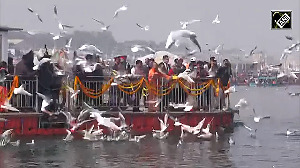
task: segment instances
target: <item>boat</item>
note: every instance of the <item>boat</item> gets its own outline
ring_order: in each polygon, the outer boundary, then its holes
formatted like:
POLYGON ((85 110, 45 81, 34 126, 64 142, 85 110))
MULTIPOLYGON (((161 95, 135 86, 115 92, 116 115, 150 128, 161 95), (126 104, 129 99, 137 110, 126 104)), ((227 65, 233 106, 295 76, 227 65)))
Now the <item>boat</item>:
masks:
MULTIPOLYGON (((67 82, 70 86, 74 86, 74 90, 80 89, 81 91, 75 100, 71 99, 65 99, 64 110, 78 112, 84 102, 100 110, 105 111, 105 115, 118 117, 119 111, 108 111, 113 107, 120 109, 125 118, 126 124, 131 126, 131 132, 138 134, 142 134, 151 133, 153 129, 160 129, 160 124, 158 118, 163 118, 166 113, 170 116, 168 120, 169 125, 168 130, 170 131, 175 130, 179 131, 181 129, 174 126, 174 119, 178 119, 181 123, 192 126, 196 126, 203 118, 206 118, 204 126, 210 123, 212 132, 221 128, 231 131, 233 130, 233 121, 234 115, 239 110, 228 109, 224 109, 219 103, 213 104, 214 100, 220 101, 220 96, 216 95, 218 90, 227 89, 220 86, 216 79, 208 78, 205 82, 190 84, 183 80, 177 78, 172 80, 169 88, 162 87, 154 89, 158 98, 163 98, 163 96, 169 96, 171 101, 175 103, 185 103, 187 99, 186 95, 190 96, 196 103, 190 111, 186 111, 182 108, 172 108, 168 103, 167 108, 160 107, 156 112, 150 112, 148 103, 142 103, 138 105, 130 103, 134 94, 136 96, 140 94, 142 99, 137 99, 141 102, 148 102, 144 99, 148 98, 152 86, 143 78, 133 83, 115 83, 114 77, 102 77, 104 80, 96 80, 100 77, 85 77, 85 79, 79 79, 79 76, 67 82), (142 111, 133 113, 132 108, 136 106, 142 111), (102 85, 101 89, 94 86, 102 85), (117 98, 117 103, 111 100, 117 98), (95 88, 90 88, 92 86, 95 88)), ((43 119, 43 113, 39 112, 38 107, 38 97, 35 93, 38 88, 38 77, 31 78, 19 76, 11 76, 6 79, 3 86, 7 89, 7 92, 1 91, 2 95, 0 101, 3 104, 6 99, 21 112, 0 112, 0 118, 5 119, 0 121, 0 132, 9 129, 13 129, 15 134, 19 136, 42 135, 65 135, 70 127, 65 121, 48 121, 43 119), (22 84, 25 84, 25 89, 33 94, 32 97, 21 95, 13 95, 13 90, 22 84)), ((93 126, 98 126, 97 120, 92 120, 81 125, 78 129, 85 129, 93 126)), ((102 125, 101 128, 106 129, 102 125)))

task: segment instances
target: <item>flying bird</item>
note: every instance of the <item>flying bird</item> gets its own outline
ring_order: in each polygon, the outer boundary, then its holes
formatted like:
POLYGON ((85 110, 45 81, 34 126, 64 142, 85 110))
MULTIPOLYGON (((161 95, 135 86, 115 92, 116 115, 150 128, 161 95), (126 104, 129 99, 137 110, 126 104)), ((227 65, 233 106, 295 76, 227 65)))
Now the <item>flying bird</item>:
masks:
POLYGON ((58 14, 56 5, 54 5, 54 14, 57 15, 58 14))
POLYGON ((70 38, 70 39, 66 41, 66 43, 65 48, 70 49, 71 47, 72 38, 70 38))
POLYGON ((190 75, 191 71, 190 69, 186 69, 186 70, 178 75, 178 78, 181 78, 189 82, 190 83, 194 83, 194 80, 190 77, 189 73, 190 75))
POLYGON ((219 55, 219 50, 221 46, 222 45, 219 45, 215 48, 214 53, 217 55, 219 55))
POLYGON ((10 143, 12 135, 12 133, 13 129, 9 129, 5 131, 0 135, 0 146, 5 146, 9 143, 10 143))
POLYGON ((107 31, 110 26, 111 25, 104 25, 106 24, 102 21, 98 20, 94 18, 92 18, 93 20, 101 24, 103 27, 101 27, 101 30, 106 31, 107 31))
POLYGON ((235 108, 239 109, 247 107, 248 105, 247 100, 246 102, 245 98, 240 99, 239 101, 235 106, 235 108))
POLYGON ((249 131, 251 139, 252 138, 256 138, 256 135, 257 129, 253 129, 249 127, 244 124, 243 126, 249 131))
POLYGON ((85 44, 81 46, 78 50, 86 52, 90 52, 94 54, 102 54, 103 52, 95 46, 93 45, 85 44))
POLYGON ((19 110, 18 109, 14 107, 10 104, 8 99, 6 99, 3 105, 0 106, 1 108, 6 109, 10 111, 19 112, 19 110))
POLYGON ((219 24, 220 22, 218 14, 216 17, 212 22, 212 24, 219 24))
POLYGON ((196 38, 197 37, 195 33, 189 30, 177 30, 175 31, 171 31, 167 39, 165 47, 166 49, 170 49, 174 43, 175 44, 178 43, 180 38, 188 38, 198 47, 200 52, 201 52, 201 48, 196 38))
POLYGON ((253 112, 255 116, 254 117, 254 122, 258 123, 258 121, 259 123, 261 119, 268 119, 271 117, 269 116, 263 116, 265 117, 259 116, 257 115, 255 110, 253 107, 253 112))
POLYGON ((40 22, 44 22, 43 21, 38 13, 33 10, 32 8, 28 8, 28 9, 30 12, 35 14, 40 22))
POLYGON ((118 17, 119 12, 124 11, 125 11, 129 8, 125 5, 123 5, 123 6, 116 10, 114 14, 113 19, 116 19, 114 18, 118 17))
POLYGON ((136 23, 136 25, 140 28, 145 31, 148 31, 150 28, 148 25, 144 26, 139 25, 141 24, 136 23))
POLYGON ((25 144, 28 145, 34 145, 35 143, 34 139, 33 141, 32 139, 31 142, 25 144))
POLYGON ((292 36, 286 35, 286 37, 285 35, 286 39, 292 41, 294 38, 292 36))
POLYGON ((192 20, 188 21, 180 21, 180 25, 183 27, 181 27, 182 29, 186 29, 188 25, 189 25, 196 22, 201 22, 201 20, 192 20))
POLYGON ((40 93, 36 92, 37 95, 43 99, 41 109, 42 112, 48 112, 46 109, 46 107, 50 105, 51 101, 52 103, 53 101, 54 100, 40 93))
POLYGON ((15 94, 19 94, 24 95, 31 96, 33 95, 24 89, 24 85, 23 84, 19 87, 14 89, 13 93, 15 94))
POLYGON ((237 92, 236 89, 235 85, 233 86, 232 86, 223 92, 225 93, 225 94, 237 92))
POLYGON ((191 56, 195 54, 198 50, 194 49, 195 50, 192 50, 187 47, 184 48, 187 50, 187 56, 191 56))
POLYGON ((156 51, 149 47, 141 45, 134 45, 131 47, 131 51, 135 53, 136 52, 140 51, 144 51, 148 50, 150 53, 155 54, 156 52, 156 51))
POLYGON ((249 56, 251 56, 255 53, 254 52, 257 48, 257 46, 255 46, 255 48, 251 50, 249 56))

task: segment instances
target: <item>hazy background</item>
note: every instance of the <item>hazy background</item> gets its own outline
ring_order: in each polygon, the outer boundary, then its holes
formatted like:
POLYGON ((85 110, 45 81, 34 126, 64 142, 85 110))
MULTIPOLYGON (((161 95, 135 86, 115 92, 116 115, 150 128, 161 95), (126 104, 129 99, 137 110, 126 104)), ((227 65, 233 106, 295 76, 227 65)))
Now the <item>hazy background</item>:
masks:
POLYGON ((6 25, 14 27, 19 27, 25 30, 38 30, 59 33, 58 25, 54 18, 53 7, 57 5, 59 18, 63 23, 75 26, 74 30, 101 31, 100 25, 91 19, 93 17, 103 21, 107 24, 112 24, 110 30, 117 42, 121 42, 129 40, 152 40, 158 43, 165 41, 170 31, 180 29, 179 21, 183 21, 193 19, 199 19, 203 22, 193 24, 189 28, 197 33, 199 42, 203 46, 207 43, 213 46, 225 43, 224 48, 228 49, 233 48, 242 48, 246 50, 250 50, 257 44, 258 50, 262 50, 272 56, 280 57, 283 49, 292 43, 284 38, 285 35, 291 35, 299 40, 299 23, 300 19, 299 15, 300 4, 300 0, 250 0, 246 1, 236 0, 212 0, 208 1, 198 0, 179 1, 169 0, 115 0, 111 1, 107 0, 16 0, 0 0, 1 25, 6 25), (271 10, 292 10, 292 30, 271 30, 271 10), (113 21, 114 11, 123 5, 128 5, 128 11, 119 13, 119 17, 113 21), (39 13, 45 23, 40 23, 35 15, 26 10, 30 7, 39 13), (150 25, 150 31, 146 32, 138 28, 135 24, 150 25), (210 24, 218 13, 221 24, 216 25, 210 24))

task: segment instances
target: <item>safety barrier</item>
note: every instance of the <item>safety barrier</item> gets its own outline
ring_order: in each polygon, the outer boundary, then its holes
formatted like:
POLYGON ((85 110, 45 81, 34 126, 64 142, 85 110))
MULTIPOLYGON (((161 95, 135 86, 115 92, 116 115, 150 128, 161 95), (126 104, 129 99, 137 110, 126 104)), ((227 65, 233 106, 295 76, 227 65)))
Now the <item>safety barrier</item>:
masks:
MULTIPOLYGON (((193 106, 193 110, 212 111, 216 109, 221 110, 225 104, 225 100, 221 99, 223 92, 219 90, 226 90, 229 86, 220 86, 218 79, 204 78, 199 82, 193 83, 192 84, 182 79, 176 77, 171 80, 167 80, 163 78, 150 83, 144 78, 129 77, 117 78, 93 76, 94 77, 84 77, 83 81, 76 77, 74 83, 74 90, 79 89, 82 91, 78 97, 75 100, 77 106, 81 106, 83 101, 92 106, 105 110, 109 109, 114 110, 131 110, 136 111, 140 110, 145 111, 153 110, 156 111, 177 110, 177 109, 182 111, 186 105, 193 106), (155 107, 146 109, 148 106, 155 107)), ((229 96, 228 99, 227 103, 229 103, 229 96)))
MULTIPOLYGON (((80 89, 80 93, 72 99, 70 97, 71 93, 66 89, 60 100, 59 103, 68 110, 72 110, 83 105, 83 101, 91 106, 103 110, 107 110, 109 109, 115 111, 123 110, 144 111, 183 111, 187 106, 194 107, 186 111, 208 111, 221 110, 225 104, 225 99, 222 90, 226 89, 231 85, 225 86, 220 85, 219 79, 207 78, 201 78, 201 80, 194 83, 190 83, 176 76, 169 80, 163 78, 150 82, 143 77, 134 77, 130 76, 119 78, 108 76, 88 76, 80 78, 76 76, 74 79, 66 78, 65 85, 73 87, 75 91, 80 89)), ((8 76, 3 85, 8 90, 10 90, 9 96, 14 89, 10 87, 17 87, 22 84, 28 92, 33 93, 33 97, 22 95, 12 95, 10 101, 11 105, 22 111, 38 111, 39 104, 36 92, 38 89, 38 77, 27 77, 19 76, 17 82, 12 76, 8 76)), ((229 103, 229 96, 227 95, 228 99, 227 103, 229 103)))
POLYGON ((5 81, 4 81, 2 85, 7 91, 11 91, 9 92, 6 98, 10 102, 12 106, 20 110, 21 111, 29 111, 31 112, 36 111, 36 94, 34 94, 37 91, 38 82, 37 81, 37 77, 16 76, 7 76, 5 81), (18 87, 22 85, 23 85, 24 89, 30 93, 32 93, 33 95, 34 96, 18 95, 13 94, 14 87, 18 87), (16 82, 15 84, 13 83, 16 82))

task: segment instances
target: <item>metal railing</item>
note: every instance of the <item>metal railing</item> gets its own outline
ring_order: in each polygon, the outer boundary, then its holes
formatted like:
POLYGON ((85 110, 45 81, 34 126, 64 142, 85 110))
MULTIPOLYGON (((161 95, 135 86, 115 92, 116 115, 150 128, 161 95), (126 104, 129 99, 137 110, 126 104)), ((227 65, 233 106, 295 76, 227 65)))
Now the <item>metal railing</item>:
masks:
MULTIPOLYGON (((31 111, 36 111, 37 98, 35 93, 38 89, 38 79, 37 77, 33 77, 19 76, 19 86, 22 85, 24 86, 24 89, 30 93, 32 93, 33 96, 21 95, 17 95, 13 94, 9 102, 10 102, 12 106, 20 110, 21 111, 28 111, 33 112, 31 111)), ((11 87, 13 80, 13 76, 7 76, 5 81, 4 81, 2 85, 6 88, 7 91, 9 91, 11 87)))
MULTIPOLYGON (((127 94, 123 91, 129 92, 137 89, 137 85, 136 87, 121 90, 118 88, 118 84, 122 85, 126 85, 130 86, 129 83, 135 83, 141 79, 132 79, 128 78, 125 82, 115 80, 111 85, 109 89, 97 98, 92 98, 81 92, 75 100, 74 106, 82 106, 82 103, 85 102, 90 105, 96 108, 103 110, 130 110, 128 111, 134 110, 149 111, 151 104, 155 104, 155 111, 164 111, 183 110, 187 102, 194 107, 193 110, 210 112, 216 110, 222 110, 223 106, 226 106, 225 102, 221 98, 222 94, 222 90, 220 88, 220 93, 216 95, 216 91, 211 84, 203 93, 196 96, 190 94, 185 91, 179 83, 175 83, 172 90, 166 94, 166 90, 171 87, 170 81, 168 81, 165 79, 157 80, 156 84, 152 85, 157 92, 154 96, 149 93, 149 89, 144 83, 140 89, 133 94, 127 94), (144 91, 148 88, 148 92, 144 91)), ((107 84, 110 78, 111 77, 84 77, 82 81, 83 85, 87 88, 94 90, 100 91, 103 84, 107 84)), ((200 82, 197 82, 193 84, 186 83, 191 90, 196 90, 204 87, 207 83, 203 82, 204 81, 215 80, 217 79, 205 78, 200 82)), ((196 91, 189 91, 193 93, 196 93, 196 91)))
MULTIPOLYGON (((94 98, 91 97, 81 90, 79 94, 73 99, 70 98, 71 92, 67 91, 63 101, 58 102, 67 110, 71 111, 82 106, 84 102, 95 108, 102 110, 123 111, 127 110, 130 111, 145 111, 143 112, 152 111, 183 111, 186 106, 193 106, 193 111, 200 111, 211 112, 217 110, 221 110, 224 106, 228 107, 229 97, 225 105, 225 98, 222 98, 223 93, 221 88, 219 94, 216 93, 216 89, 212 84, 207 88, 200 92, 199 90, 207 85, 208 81, 213 80, 217 83, 216 79, 208 78, 201 79, 201 82, 196 82, 192 84, 184 82, 184 86, 178 82, 171 81, 173 80, 160 79, 151 83, 152 89, 148 88, 145 81, 141 84, 143 86, 135 85, 137 86, 131 85, 141 80, 143 78, 132 78, 130 77, 125 80, 120 80, 114 79, 107 91, 101 95, 94 98), (133 86, 120 89, 119 87, 120 85, 125 86, 133 86), (136 90, 136 92, 132 94, 128 94, 125 92, 131 92, 136 90)), ((34 95, 32 97, 23 95, 13 95, 10 101, 11 105, 22 111, 41 111, 38 109, 41 102, 39 102, 36 93, 38 89, 38 77, 27 77, 19 76, 19 85, 23 84, 25 89, 34 95)), ((109 76, 93 76, 91 77, 87 76, 80 79, 84 87, 99 92, 103 89, 102 87, 110 81, 111 77, 109 76)), ((8 76, 3 84, 9 91, 13 80, 13 76, 8 76)), ((66 78, 69 86, 73 88, 74 79, 66 78)))

